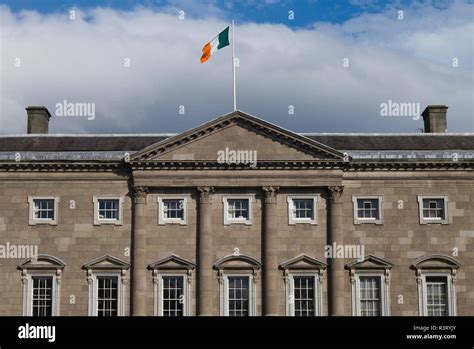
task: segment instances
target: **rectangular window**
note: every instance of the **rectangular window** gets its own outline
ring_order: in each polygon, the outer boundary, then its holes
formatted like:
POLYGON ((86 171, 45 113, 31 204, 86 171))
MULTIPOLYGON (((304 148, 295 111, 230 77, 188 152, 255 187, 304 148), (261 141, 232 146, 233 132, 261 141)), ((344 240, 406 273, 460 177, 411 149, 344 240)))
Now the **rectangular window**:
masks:
POLYGON ((118 316, 118 281, 119 281, 117 276, 97 276, 97 316, 103 317, 114 316, 118 316))
POLYGON ((359 278, 360 297, 360 310, 361 316, 381 316, 381 278, 374 276, 362 276, 359 278))
POLYGON ((48 220, 53 221, 55 216, 55 204, 54 199, 34 199, 34 219, 37 220, 48 220))
POLYGON ((420 224, 448 224, 448 216, 447 212, 448 208, 448 196, 436 195, 419 195, 418 198, 419 208, 420 224))
POLYGON ((237 196, 222 196, 223 208, 223 217, 224 225, 237 224, 252 225, 252 206, 254 198, 252 195, 239 195, 237 196))
POLYGON ((438 220, 444 219, 445 215, 444 208, 444 199, 423 199, 423 218, 427 219, 431 219, 438 220))
POLYGON ((289 195, 287 198, 288 206, 288 210, 289 225, 293 225, 301 223, 306 224, 317 225, 317 204, 319 200, 318 195, 289 195))
POLYGON ((52 316, 53 312, 53 277, 41 276, 35 277, 34 275, 32 278, 32 316, 52 316))
POLYGON ((162 280, 163 284, 162 293, 163 291, 162 302, 162 316, 184 316, 184 305, 185 301, 184 288, 184 276, 163 276, 162 280))
POLYGON ((164 199, 162 200, 163 204, 163 214, 165 219, 174 219, 183 220, 184 218, 184 201, 181 199, 164 199))
POLYGON ((249 200, 247 199, 228 199, 228 215, 229 219, 249 220, 249 200))
POLYGON ((315 316, 315 286, 314 282, 315 278, 312 276, 293 276, 293 291, 294 313, 295 316, 315 316))
POLYGON ((427 316, 448 316, 448 302, 447 281, 447 277, 430 277, 426 276, 426 296, 427 316))
POLYGON ((98 200, 99 204, 99 219, 102 220, 119 220, 119 214, 120 203, 118 199, 100 199, 98 200))
POLYGON ((354 196, 352 197, 354 212, 354 224, 383 224, 383 214, 382 210, 383 196, 381 195, 367 195, 362 196, 354 196))
POLYGON ((228 316, 249 316, 249 286, 250 278, 245 276, 228 276, 228 316))

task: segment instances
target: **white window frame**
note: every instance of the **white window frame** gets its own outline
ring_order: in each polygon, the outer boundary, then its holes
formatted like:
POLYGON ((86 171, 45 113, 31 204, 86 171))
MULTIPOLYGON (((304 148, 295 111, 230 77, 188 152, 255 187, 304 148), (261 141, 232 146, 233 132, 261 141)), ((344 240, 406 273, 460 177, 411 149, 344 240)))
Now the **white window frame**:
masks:
POLYGON ((189 278, 187 270, 182 272, 176 271, 171 271, 169 272, 156 272, 156 281, 154 285, 155 311, 155 316, 163 316, 163 300, 164 302, 163 293, 163 277, 183 277, 183 312, 183 316, 191 316, 191 294, 189 284, 189 278))
POLYGON ((451 272, 435 272, 427 270, 421 270, 420 273, 421 282, 418 285, 419 307, 419 312, 420 316, 428 316, 427 301, 427 292, 426 277, 446 277, 447 287, 447 296, 448 316, 457 316, 457 310, 456 291, 451 272))
POLYGON ((59 216, 58 204, 60 201, 59 196, 28 196, 29 212, 29 225, 38 225, 43 224, 54 225, 58 225, 58 214, 59 216), (54 200, 54 219, 41 219, 35 218, 35 205, 34 200, 54 200))
POLYGON ((252 225, 253 212, 253 208, 254 196, 252 195, 226 195, 222 197, 223 205, 223 217, 224 225, 239 224, 252 225), (249 203, 249 212, 248 219, 244 219, 234 218, 229 217, 229 211, 228 200, 240 200, 243 199, 247 199, 249 203))
POLYGON ((360 295, 360 277, 380 277, 380 304, 381 302, 380 316, 390 316, 390 293, 389 284, 387 284, 387 277, 383 271, 379 272, 373 272, 355 271, 354 274, 355 282, 352 283, 352 316, 361 316, 360 295))
POLYGON ((305 272, 289 272, 288 277, 288 284, 286 287, 286 312, 287 316, 295 316, 295 310, 294 287, 294 277, 310 277, 314 278, 314 316, 322 316, 322 289, 320 281, 320 276, 318 272, 311 273, 305 272))
POLYGON ((287 195, 288 211, 288 219, 289 225, 304 224, 317 225, 318 219, 318 209, 319 195, 287 195), (313 219, 309 218, 297 218, 293 215, 295 211, 293 201, 299 199, 305 200, 312 199, 313 201, 313 219))
POLYGON ((419 206, 419 216, 420 224, 449 224, 449 216, 448 211, 449 195, 418 195, 417 199, 419 206), (444 200, 444 218, 428 218, 423 216, 423 200, 428 199, 444 200))
POLYGON ((125 292, 125 284, 124 284, 121 271, 104 271, 96 272, 91 269, 91 282, 89 282, 89 306, 88 312, 89 316, 98 316, 98 310, 97 306, 98 300, 98 277, 117 277, 118 280, 117 285, 117 316, 124 316, 125 292))
POLYGON ((56 274, 58 272, 55 270, 50 272, 29 270, 30 271, 26 271, 26 279, 23 284, 23 316, 33 316, 33 277, 52 277, 52 316, 59 316, 60 312, 60 278, 58 278, 56 274))
POLYGON ((249 316, 256 316, 256 287, 255 280, 254 276, 252 272, 246 273, 227 273, 224 271, 223 277, 223 281, 220 285, 220 310, 221 316, 229 316, 229 277, 248 277, 249 281, 249 316))
POLYGON ((353 209, 354 225, 367 224, 374 224, 379 225, 383 224, 383 209, 384 195, 352 195, 353 209), (379 215, 378 219, 376 218, 362 218, 358 217, 358 200, 365 200, 363 199, 372 200, 378 200, 378 209, 379 215))
POLYGON ((123 225, 123 208, 124 198, 119 196, 115 196, 109 195, 111 196, 93 196, 94 212, 94 225, 103 225, 107 224, 118 225, 123 225), (99 202, 101 200, 118 200, 119 204, 118 211, 118 219, 108 219, 99 217, 99 207, 100 209, 99 202))
POLYGON ((176 196, 160 195, 157 197, 158 209, 158 225, 175 224, 183 225, 187 225, 187 207, 189 196, 176 196), (164 205, 163 200, 183 200, 183 219, 173 218, 166 218, 164 215, 164 205))

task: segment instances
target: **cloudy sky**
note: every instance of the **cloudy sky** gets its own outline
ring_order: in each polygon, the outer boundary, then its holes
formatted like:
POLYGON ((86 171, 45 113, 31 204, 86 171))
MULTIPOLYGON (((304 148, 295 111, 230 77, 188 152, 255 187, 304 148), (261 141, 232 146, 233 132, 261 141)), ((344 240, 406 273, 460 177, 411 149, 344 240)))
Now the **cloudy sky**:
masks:
POLYGON ((427 104, 448 104, 448 128, 450 132, 474 132, 474 1, 393 1, 359 0, 341 1, 319 0, 211 0, 207 1, 185 0, 140 1, 0 0, 0 133, 24 133, 26 129, 26 105, 46 105, 53 115, 50 125, 51 133, 171 133, 180 132, 232 111, 231 46, 219 51, 204 65, 199 62, 202 46, 227 26, 232 18, 236 20, 235 47, 239 63, 237 70, 238 109, 298 132, 419 132, 423 122, 411 116, 381 116, 381 102, 419 103, 422 112, 427 104), (56 116, 56 103, 95 103, 95 120, 89 120, 84 116, 56 116))

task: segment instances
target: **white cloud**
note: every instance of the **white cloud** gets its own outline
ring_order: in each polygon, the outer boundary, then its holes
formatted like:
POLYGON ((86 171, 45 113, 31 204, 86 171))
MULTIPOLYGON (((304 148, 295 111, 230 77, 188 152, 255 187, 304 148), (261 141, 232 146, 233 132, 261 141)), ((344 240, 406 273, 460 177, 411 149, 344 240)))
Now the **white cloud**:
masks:
MULTIPOLYGON (((219 51, 203 66, 199 62, 202 46, 228 24, 217 10, 204 19, 187 17, 181 21, 172 8, 162 12, 141 8, 126 12, 100 8, 79 14, 75 21, 70 21, 67 13, 46 15, 33 12, 13 14, 5 7, 1 7, 0 133, 23 133, 26 128, 26 114, 24 107, 28 105, 46 105, 53 113, 55 104, 64 101, 96 103, 96 120, 53 116, 50 132, 116 132, 179 132, 230 111, 232 106, 231 73, 231 48, 219 51), (186 115, 178 114, 180 104, 185 106, 186 115), (130 58, 131 68, 124 68, 125 58, 130 58), (14 67, 16 57, 21 59, 21 68, 14 67)), ((387 101, 420 102, 422 107, 428 104, 448 104, 448 130, 460 132, 473 131, 473 22, 470 14, 474 6, 458 2, 443 10, 419 5, 405 9, 404 21, 398 21, 393 8, 382 14, 365 14, 341 24, 317 23, 312 28, 293 30, 282 24, 244 24, 236 29, 236 48, 240 63, 237 74, 239 109, 296 131, 305 132, 359 132, 380 131, 393 132, 416 131, 423 123, 409 118, 384 118, 380 116, 380 103, 387 101), (350 65, 347 69, 341 65, 344 57, 349 58, 350 65), (288 115, 288 105, 294 105, 296 114, 288 115), (452 67, 453 57, 459 58, 459 68, 452 67)))

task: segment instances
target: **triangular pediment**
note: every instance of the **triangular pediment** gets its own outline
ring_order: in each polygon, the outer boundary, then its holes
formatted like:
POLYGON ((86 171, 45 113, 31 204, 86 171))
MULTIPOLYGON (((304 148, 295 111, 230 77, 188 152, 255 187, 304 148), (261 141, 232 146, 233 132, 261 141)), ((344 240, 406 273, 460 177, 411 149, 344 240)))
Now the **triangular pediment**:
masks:
POLYGON ((280 264, 280 268, 285 270, 290 269, 325 269, 327 265, 323 262, 304 254, 301 254, 280 264))
POLYGON ((356 260, 346 264, 347 269, 391 269, 393 266, 393 264, 387 261, 373 255, 368 255, 366 256, 360 260, 356 260))
POLYGON ((155 161, 173 161, 220 162, 224 156, 227 162, 232 162, 233 158, 237 161, 245 157, 250 158, 255 157, 257 162, 288 161, 302 162, 309 161, 319 161, 340 162, 344 161, 344 155, 335 149, 242 112, 236 111, 211 121, 188 131, 152 145, 134 154, 130 162, 155 161))
POLYGON ((86 269, 128 269, 130 265, 129 263, 118 258, 113 256, 108 255, 104 255, 84 264, 81 268, 86 269))
POLYGON ((159 260, 149 265, 149 269, 170 269, 174 270, 181 269, 186 269, 188 270, 196 268, 196 264, 190 261, 173 254, 165 258, 159 260))

